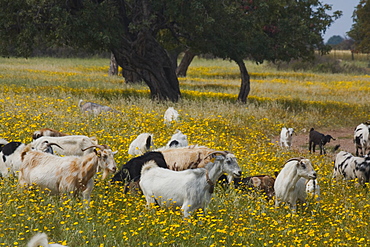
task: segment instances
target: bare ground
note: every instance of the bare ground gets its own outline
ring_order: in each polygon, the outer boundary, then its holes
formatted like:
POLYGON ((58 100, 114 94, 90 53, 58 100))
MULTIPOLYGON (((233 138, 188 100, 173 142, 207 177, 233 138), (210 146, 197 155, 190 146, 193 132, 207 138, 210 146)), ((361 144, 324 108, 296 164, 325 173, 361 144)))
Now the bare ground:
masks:
MULTIPOLYGON (((340 145, 340 150, 346 151, 348 152, 355 153, 355 149, 353 141, 354 127, 347 127, 349 128, 331 129, 314 129, 326 135, 328 134, 337 140, 331 140, 331 142, 326 144, 325 146, 328 153, 332 151, 336 145, 340 145)), ((298 131, 294 130, 298 133, 295 135, 293 135, 293 139, 292 148, 301 152, 308 152, 308 148, 309 130, 305 131, 298 131)), ((318 154, 320 150, 318 146, 316 146, 316 151, 318 154)), ((273 141, 278 141, 280 137, 276 137, 273 141)))

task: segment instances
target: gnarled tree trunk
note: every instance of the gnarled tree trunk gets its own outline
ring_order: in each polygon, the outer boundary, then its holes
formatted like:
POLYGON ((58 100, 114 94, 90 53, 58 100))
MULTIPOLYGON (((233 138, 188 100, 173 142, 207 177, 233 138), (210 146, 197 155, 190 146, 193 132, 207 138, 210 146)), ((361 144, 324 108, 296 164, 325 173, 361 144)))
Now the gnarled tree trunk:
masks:
POLYGON ((141 83, 143 80, 141 76, 131 67, 129 62, 124 58, 123 57, 120 61, 121 64, 122 62, 121 68, 122 66, 122 75, 125 79, 125 82, 128 83, 134 84, 135 83, 141 83))
POLYGON ((187 71, 189 66, 194 58, 196 54, 194 53, 189 49, 187 49, 184 53, 184 55, 179 65, 176 70, 176 73, 178 77, 186 77, 187 71))
POLYGON ((243 60, 235 60, 239 67, 241 75, 241 84, 240 91, 238 97, 238 101, 244 103, 248 102, 247 101, 247 98, 250 92, 250 77, 244 62, 243 60))
POLYGON ((115 43, 115 45, 111 48, 119 65, 133 75, 138 76, 149 86, 150 90, 151 98, 157 100, 170 100, 174 102, 178 101, 181 96, 179 87, 179 83, 175 71, 175 67, 172 63, 166 51, 157 41, 155 37, 159 29, 157 25, 161 25, 161 22, 152 22, 153 17, 151 1, 145 0, 140 0, 132 1, 130 5, 125 1, 119 0, 115 0, 117 5, 121 23, 122 24, 119 28, 122 33, 119 37, 119 44, 115 43), (136 26, 143 27, 138 29, 132 28, 136 26))
POLYGON ((179 82, 175 73, 175 69, 165 50, 155 39, 149 32, 140 32, 134 42, 130 42, 122 45, 120 49, 113 50, 118 64, 125 70, 127 70, 139 76, 149 86, 152 99, 159 100, 170 100, 174 102, 178 101, 181 96, 179 86, 179 82))

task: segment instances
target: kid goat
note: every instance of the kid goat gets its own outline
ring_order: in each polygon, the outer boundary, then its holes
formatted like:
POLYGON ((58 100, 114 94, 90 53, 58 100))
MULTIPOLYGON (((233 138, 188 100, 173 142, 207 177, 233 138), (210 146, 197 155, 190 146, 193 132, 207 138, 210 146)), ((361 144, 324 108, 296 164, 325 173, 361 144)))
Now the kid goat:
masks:
POLYGON ((330 135, 325 135, 319 132, 314 130, 314 128, 311 128, 309 135, 309 152, 311 152, 311 147, 312 149, 312 151, 315 152, 315 146, 318 145, 319 145, 320 149, 320 155, 324 154, 322 153, 326 154, 326 151, 324 145, 325 147, 326 143, 330 143, 330 140, 336 140, 330 135))
POLYGON ((216 158, 214 162, 210 162, 203 168, 192 169, 181 171, 174 171, 158 167, 154 161, 149 161, 143 166, 141 174, 140 186, 146 199, 148 207, 152 203, 156 203, 162 206, 179 206, 183 211, 184 217, 187 217, 191 214, 189 213, 201 208, 204 210, 209 203, 211 199, 215 184, 219 177, 225 172, 235 177, 240 177, 241 173, 241 170, 234 155, 226 152, 215 152, 209 155, 216 158))
POLYGON ((316 179, 316 173, 312 166, 310 159, 300 158, 293 158, 288 160, 285 164, 283 168, 277 176, 274 186, 275 194, 275 206, 279 206, 280 202, 286 202, 290 204, 291 209, 295 209, 297 198, 304 203, 306 198, 305 184, 305 180, 300 180, 301 177, 308 179, 316 179))
POLYGON ((38 151, 30 151, 21 153, 23 162, 20 169, 19 181, 19 185, 24 186, 29 186, 35 183, 43 189, 50 189, 52 194, 55 194, 73 192, 82 194, 84 200, 90 201, 90 196, 94 183, 94 175, 96 174, 98 166, 102 169, 109 169, 113 174, 116 170, 116 164, 114 160, 114 155, 118 152, 113 152, 107 145, 93 145, 85 149, 96 148, 93 153, 82 156, 68 156, 62 157, 38 151))
POLYGON ((289 128, 283 127, 280 134, 280 146, 283 147, 291 148, 292 144, 292 141, 294 130, 293 128, 289 128))

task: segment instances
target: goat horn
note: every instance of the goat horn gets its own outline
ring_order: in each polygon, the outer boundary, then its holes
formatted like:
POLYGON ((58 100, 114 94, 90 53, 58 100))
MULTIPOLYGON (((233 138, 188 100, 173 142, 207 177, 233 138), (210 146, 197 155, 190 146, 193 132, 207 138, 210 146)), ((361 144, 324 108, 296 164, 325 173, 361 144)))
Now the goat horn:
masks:
POLYGON ((209 156, 216 154, 220 154, 224 156, 225 156, 229 153, 225 151, 215 151, 205 156, 204 159, 205 159, 209 156))
POLYGON ((104 149, 106 148, 102 145, 93 145, 84 149, 80 149, 83 151, 86 151, 87 149, 94 148, 104 149))
POLYGON ((294 160, 299 162, 303 159, 305 158, 303 157, 294 157, 296 158, 292 158, 286 161, 286 163, 291 162, 289 161, 294 161, 294 160))
POLYGON ((48 143, 45 145, 50 146, 55 145, 56 146, 63 150, 63 148, 61 146, 56 143, 48 143))

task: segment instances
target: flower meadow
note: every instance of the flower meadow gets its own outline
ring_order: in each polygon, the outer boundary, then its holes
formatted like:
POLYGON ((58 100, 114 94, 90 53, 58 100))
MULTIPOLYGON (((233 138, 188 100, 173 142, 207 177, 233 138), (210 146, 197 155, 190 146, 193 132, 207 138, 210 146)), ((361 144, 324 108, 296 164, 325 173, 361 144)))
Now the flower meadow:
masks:
POLYGON ((41 128, 51 128, 70 134, 96 136, 101 144, 106 144, 119 153, 115 157, 119 168, 132 158, 127 152, 129 145, 140 133, 149 132, 153 134, 156 148, 165 145, 177 128, 188 136, 189 143, 202 145, 221 150, 228 150, 236 155, 244 176, 263 174, 272 175, 281 169, 285 161, 293 157, 304 157, 309 158, 318 174, 318 181, 321 187, 321 197, 319 201, 311 197, 293 213, 286 204, 277 208, 260 194, 254 192, 246 193, 229 186, 217 186, 212 200, 206 212, 195 212, 191 218, 184 219, 179 209, 147 208, 145 198, 139 193, 124 194, 122 186, 102 179, 101 174, 97 175, 90 205, 87 210, 80 199, 67 194, 52 196, 34 186, 30 189, 18 188, 17 177, 0 178, 0 246, 25 246, 28 240, 37 232, 46 232, 50 242, 71 246, 310 246, 370 246, 369 233, 370 205, 368 188, 359 186, 353 181, 332 180, 333 161, 335 153, 329 151, 327 155, 309 154, 307 146, 295 146, 290 150, 280 148, 276 140, 282 126, 293 127, 299 134, 313 127, 327 130, 344 127, 355 127, 358 123, 370 119, 368 96, 370 77, 365 75, 331 75, 300 72, 279 72, 268 68, 247 63, 251 72, 251 92, 247 105, 236 103, 239 82, 237 66, 221 60, 197 60, 189 70, 187 78, 179 78, 182 98, 179 102, 151 102, 148 89, 144 84, 133 85, 125 84, 123 77, 107 77, 109 59, 62 59, 40 58, 27 59, 0 58, 0 80, 2 87, 0 94, 0 137, 10 141, 31 142, 31 133, 41 128), (120 112, 93 116, 81 113, 77 105, 80 99, 110 106, 120 112), (163 114, 170 105, 180 112, 180 121, 167 125, 163 121, 163 114))

